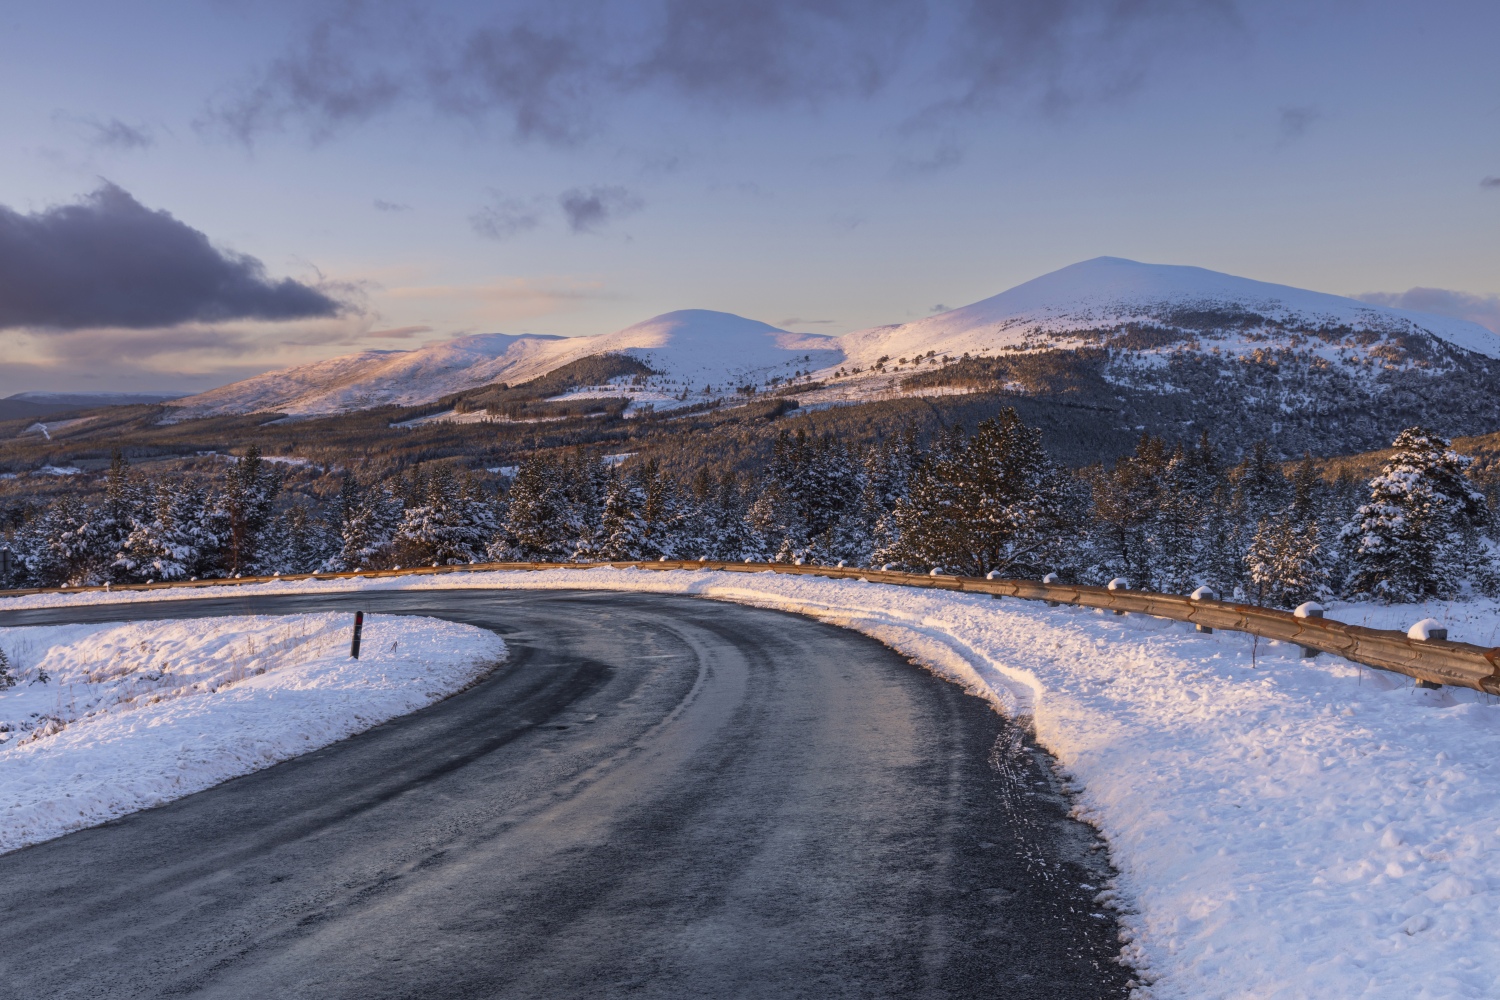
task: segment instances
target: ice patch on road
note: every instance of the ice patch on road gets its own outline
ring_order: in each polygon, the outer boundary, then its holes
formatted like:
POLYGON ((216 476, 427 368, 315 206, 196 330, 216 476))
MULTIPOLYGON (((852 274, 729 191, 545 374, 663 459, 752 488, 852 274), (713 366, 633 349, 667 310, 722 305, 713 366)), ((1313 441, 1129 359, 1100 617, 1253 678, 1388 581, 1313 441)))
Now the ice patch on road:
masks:
POLYGON ((366 618, 361 660, 349 659, 351 614, 324 614, 0 628, 0 643, 15 681, 0 696, 0 853, 158 805, 323 746, 429 704, 465 687, 505 655, 503 640, 488 630, 427 618, 375 615, 366 618))

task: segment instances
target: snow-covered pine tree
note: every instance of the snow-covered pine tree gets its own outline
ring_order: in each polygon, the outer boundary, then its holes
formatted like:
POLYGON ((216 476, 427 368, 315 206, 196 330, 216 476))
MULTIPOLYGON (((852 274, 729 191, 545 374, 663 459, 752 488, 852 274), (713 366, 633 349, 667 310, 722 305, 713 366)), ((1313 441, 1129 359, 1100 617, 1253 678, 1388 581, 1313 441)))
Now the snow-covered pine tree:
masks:
POLYGON ((307 573, 316 571, 337 553, 337 537, 316 505, 305 497, 298 497, 285 505, 276 513, 267 528, 255 570, 260 575, 307 573))
POLYGON ((461 484, 450 467, 442 465, 426 475, 415 469, 408 482, 414 484, 408 494, 408 501, 393 540, 396 561, 402 565, 447 565, 464 564, 479 560, 494 529, 487 498, 477 495, 477 484, 471 479, 461 484))
POLYGON ((404 508, 400 497, 382 482, 363 487, 352 474, 347 474, 342 482, 338 502, 339 507, 338 550, 324 565, 325 570, 350 571, 385 567, 395 564, 392 554, 392 540, 401 521, 404 508))
POLYGON ((577 540, 571 522, 569 507, 557 465, 544 455, 531 455, 522 462, 508 492, 506 516, 501 530, 489 548, 489 558, 499 560, 546 562, 568 560, 576 549, 577 540))
POLYGON ((1342 533, 1351 571, 1347 589, 1394 603, 1451 595, 1460 587, 1465 533, 1483 524, 1488 513, 1484 497, 1464 475, 1471 459, 1454 451, 1447 440, 1418 426, 1402 431, 1393 444, 1394 454, 1369 486, 1369 499, 1342 533))
POLYGON ((592 553, 593 558, 600 561, 636 561, 648 558, 645 520, 646 492, 636 469, 625 472, 615 470, 606 487, 599 543, 592 553))
POLYGON ((563 479, 563 493, 566 505, 568 532, 572 540, 574 560, 587 561, 594 559, 604 537, 602 524, 606 490, 612 477, 612 467, 602 459, 578 449, 562 471, 563 479))
POLYGON ((676 483, 660 469, 659 463, 653 458, 637 465, 644 501, 641 509, 644 534, 642 546, 643 559, 676 558, 680 555, 678 534, 682 523, 682 511, 676 483))
POLYGON ((1316 520, 1299 521, 1288 512, 1288 517, 1279 520, 1261 519, 1245 557, 1249 586, 1248 595, 1258 604, 1289 609, 1306 601, 1324 599, 1329 595, 1329 563, 1321 538, 1321 529, 1316 520))
POLYGON ((146 511, 135 519, 131 530, 113 563, 117 578, 134 582, 157 582, 186 579, 198 575, 204 564, 204 553, 201 543, 203 496, 200 490, 189 486, 178 488, 159 488, 146 511))
POLYGON ((121 450, 115 449, 112 454, 110 467, 106 475, 105 498, 99 512, 99 532, 101 548, 114 556, 122 552, 138 521, 151 515, 149 493, 131 472, 128 461, 121 450))
POLYGON ((1005 575, 1038 575, 1053 563, 1067 524, 1061 479, 1049 463, 1041 446, 1040 432, 1025 425, 1013 409, 1006 409, 994 418, 980 423, 971 437, 957 428, 942 437, 931 458, 915 471, 909 497, 897 509, 900 539, 896 549, 902 563, 916 568, 941 567, 947 571, 979 577, 994 569, 1005 575))
POLYGON ((1167 460, 1164 442, 1143 433, 1133 455, 1120 458, 1111 469, 1097 467, 1089 472, 1092 501, 1090 550, 1095 560, 1084 572, 1084 578, 1100 583, 1117 576, 1128 578, 1140 589, 1153 589, 1158 570, 1157 551, 1152 532, 1158 518, 1163 495, 1167 460))
POLYGON ((274 468, 262 460, 258 447, 252 444, 241 459, 230 466, 223 491, 214 507, 223 525, 222 571, 229 577, 254 570, 261 533, 272 515, 275 497, 281 486, 281 478, 274 468))
POLYGON ((1151 588, 1163 593, 1188 595, 1199 585, 1203 514, 1201 470, 1191 454, 1178 445, 1162 472, 1161 490, 1149 534, 1152 559, 1151 588))
POLYGON ((920 461, 914 431, 909 427, 899 437, 884 442, 867 453, 864 464, 865 470, 857 515, 862 531, 870 536, 871 551, 857 561, 858 565, 879 565, 899 559, 896 550, 900 534, 896 513, 901 504, 909 498, 911 478, 920 461))
POLYGON ((103 519, 97 507, 87 505, 70 493, 65 493, 39 516, 31 519, 18 535, 19 555, 29 581, 38 586, 75 586, 100 584, 108 581, 114 554, 111 550, 114 532, 102 530, 103 519))

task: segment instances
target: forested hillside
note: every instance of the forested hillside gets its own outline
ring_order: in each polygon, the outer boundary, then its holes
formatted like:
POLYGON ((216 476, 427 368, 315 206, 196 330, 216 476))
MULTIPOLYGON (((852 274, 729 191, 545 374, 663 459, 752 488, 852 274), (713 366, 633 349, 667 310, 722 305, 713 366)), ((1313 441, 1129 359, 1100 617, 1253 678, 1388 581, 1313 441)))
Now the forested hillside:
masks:
POLYGON ((1468 460, 1437 435, 1414 427, 1400 433, 1379 475, 1326 479, 1310 457, 1290 469, 1261 445, 1232 462, 1205 436, 1190 447, 1141 434, 1132 453, 1112 463, 1068 469, 1047 456, 1041 433, 1009 408, 967 430, 955 424, 922 446, 912 425, 876 444, 851 446, 835 435, 781 432, 763 472, 752 476, 708 462, 679 477, 655 457, 606 456, 591 450, 536 455, 497 473, 500 488, 447 462, 420 464, 388 476, 341 475, 336 494, 318 495, 305 469, 264 461, 257 452, 171 482, 139 475, 117 455, 95 500, 71 489, 9 521, 6 586, 77 585, 511 560, 526 561, 706 559, 862 565, 1037 578, 1047 573, 1090 584, 1124 578, 1136 589, 1185 594, 1204 585, 1223 595, 1278 606, 1335 595, 1401 600, 1499 589, 1494 476, 1471 477, 1468 460))

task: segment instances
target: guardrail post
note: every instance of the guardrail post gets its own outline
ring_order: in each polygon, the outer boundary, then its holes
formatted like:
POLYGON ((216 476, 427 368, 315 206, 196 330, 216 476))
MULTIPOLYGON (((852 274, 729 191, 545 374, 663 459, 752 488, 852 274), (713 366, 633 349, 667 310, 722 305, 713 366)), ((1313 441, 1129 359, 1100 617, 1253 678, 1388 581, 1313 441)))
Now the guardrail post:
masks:
POLYGON ((363 611, 356 611, 353 628, 350 655, 352 659, 359 659, 364 615, 363 611))
MULTIPOLYGON (((1041 582, 1045 585, 1056 585, 1059 581, 1059 575, 1055 572, 1049 572, 1043 577, 1041 582)), ((1044 602, 1050 607, 1059 607, 1059 602, 1048 600, 1044 602)))
MULTIPOLYGON (((1001 578, 998 570, 991 570, 986 574, 985 579, 990 581, 1001 578)), ((996 600, 1003 599, 1003 595, 999 593, 992 593, 991 597, 996 600)))
MULTIPOLYGON (((1296 618, 1323 618, 1325 609, 1315 602, 1305 602, 1297 607, 1293 613, 1296 618)), ((1319 650, 1303 645, 1301 649, 1301 657, 1306 658, 1316 658, 1319 654, 1319 650)))
MULTIPOLYGON (((1192 601, 1208 600, 1213 601, 1218 601, 1218 596, 1216 592, 1207 586, 1200 586, 1189 596, 1192 601)), ((1197 632, 1210 634, 1214 632, 1213 628, 1199 623, 1195 623, 1195 628, 1197 632)))
MULTIPOLYGON (((1431 641, 1446 641, 1448 637, 1448 629, 1439 623, 1436 619, 1428 618, 1415 623, 1408 629, 1407 634, 1409 639, 1420 642, 1431 641)), ((1417 687, 1432 690, 1440 689, 1442 684, 1418 678, 1417 687)))
MULTIPOLYGON (((1107 590, 1113 592, 1119 590, 1129 590, 1130 584, 1128 579, 1121 577, 1116 577, 1108 582, 1107 586, 1107 590)), ((1126 612, 1115 609, 1112 614, 1119 616, 1124 616, 1126 612)))

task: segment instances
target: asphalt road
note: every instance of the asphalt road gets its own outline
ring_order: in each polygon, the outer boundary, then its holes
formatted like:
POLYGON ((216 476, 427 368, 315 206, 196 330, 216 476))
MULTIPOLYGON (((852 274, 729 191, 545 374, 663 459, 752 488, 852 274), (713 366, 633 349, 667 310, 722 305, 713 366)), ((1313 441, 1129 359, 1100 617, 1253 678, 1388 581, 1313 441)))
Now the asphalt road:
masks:
POLYGON ((497 630, 512 656, 485 680, 461 694, 343 742, 147 812, 0 857, 0 995, 20 997, 994 997, 1063 1000, 1127 995, 1114 922, 1091 902, 1108 864, 1092 829, 1073 821, 1042 754, 991 709, 862 635, 787 614, 687 598, 591 592, 460 591, 194 601, 4 613, 0 625, 348 609, 433 615, 497 630))

